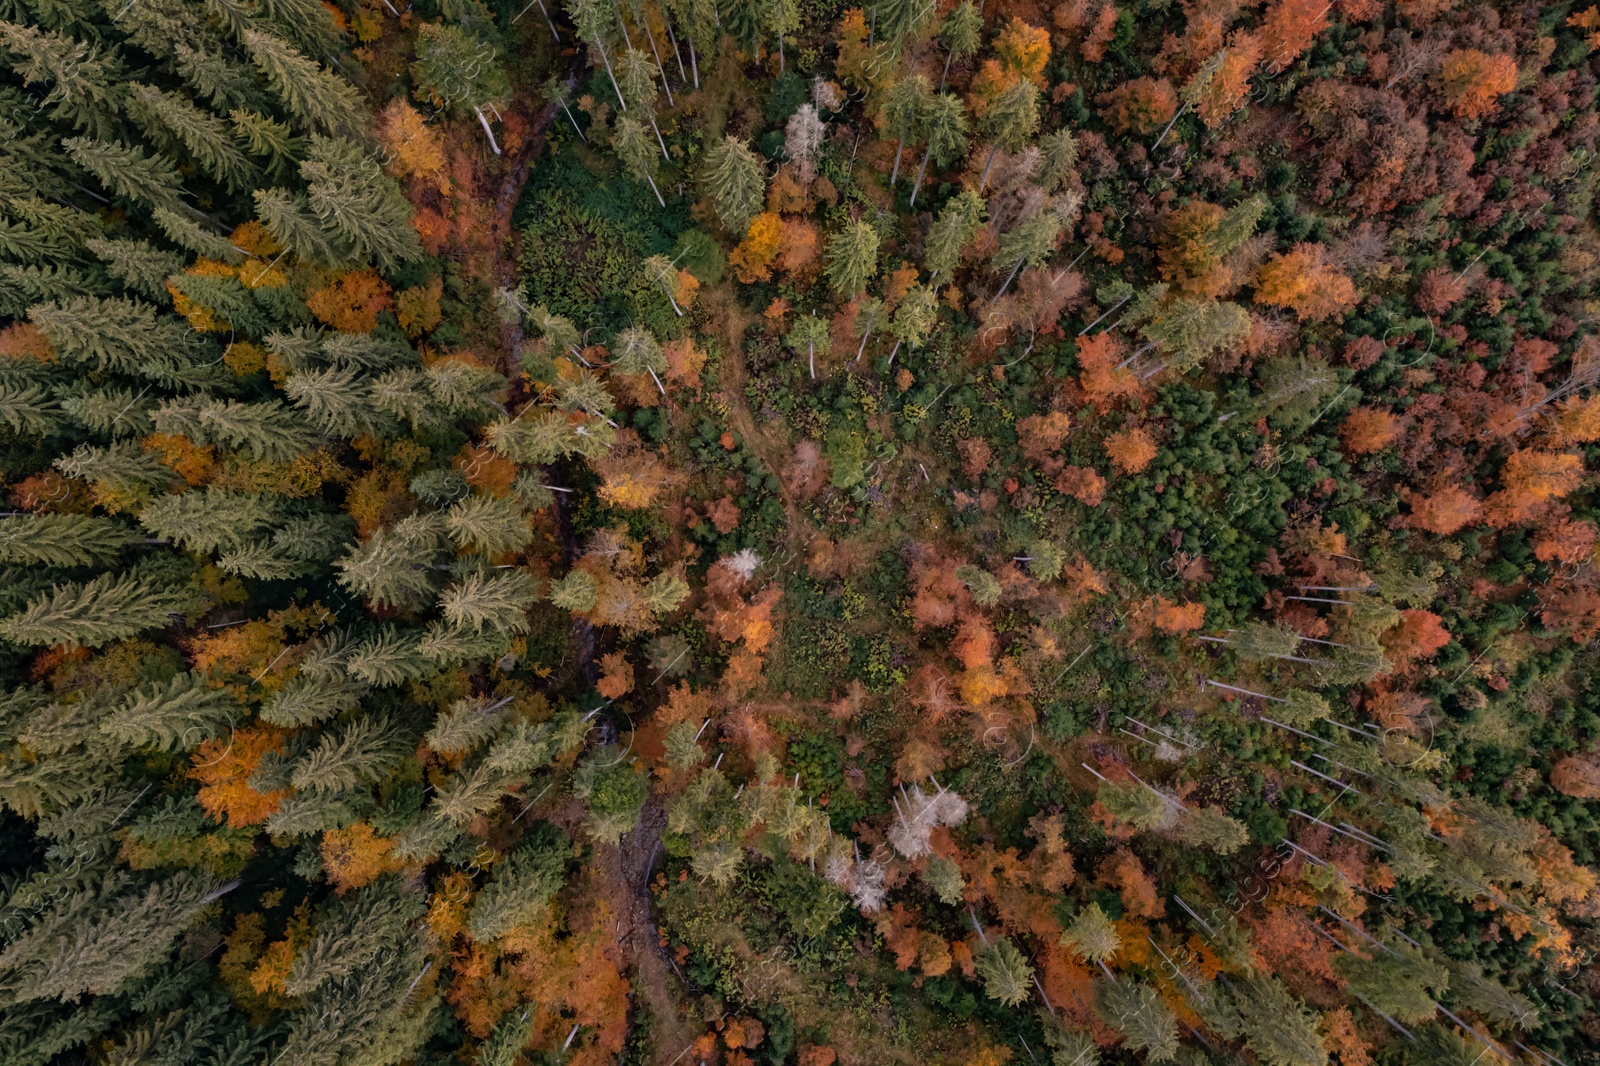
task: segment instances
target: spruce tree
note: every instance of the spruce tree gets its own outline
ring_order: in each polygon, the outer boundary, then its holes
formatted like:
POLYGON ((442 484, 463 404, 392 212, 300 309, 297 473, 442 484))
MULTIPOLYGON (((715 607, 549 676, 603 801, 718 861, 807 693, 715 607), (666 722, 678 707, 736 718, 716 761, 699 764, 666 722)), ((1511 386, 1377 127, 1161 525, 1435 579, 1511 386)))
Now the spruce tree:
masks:
POLYGON ((131 114, 148 133, 173 140, 213 178, 235 193, 251 189, 260 178, 259 172, 236 143, 226 123, 215 115, 198 108, 182 97, 148 85, 137 84, 128 93, 128 106, 131 114))
POLYGON ((258 30, 244 29, 239 37, 255 65, 289 113, 307 128, 349 141, 364 142, 366 138, 365 110, 360 94, 348 82, 325 70, 282 39, 258 30))
POLYGON ((966 152, 969 144, 969 124, 964 106, 954 93, 941 93, 929 99, 923 114, 923 127, 927 145, 913 185, 909 203, 913 208, 930 163, 941 169, 949 165, 966 152))
POLYGON ((534 920, 543 912, 562 885, 562 874, 571 852, 569 844, 559 830, 547 826, 547 832, 533 834, 496 865, 493 877, 473 902, 467 923, 474 939, 483 942, 493 941, 534 920))
POLYGON ((661 207, 665 207, 665 202, 655 180, 660 161, 655 147, 641 122, 631 114, 618 117, 614 127, 613 144, 619 159, 634 178, 647 182, 661 207))
POLYGON ((112 519, 71 513, 20 514, 0 519, 0 563, 12 565, 35 565, 65 567, 77 567, 108 563, 116 558, 130 539, 127 527, 112 519))
POLYGON ((525 632, 528 627, 527 612, 539 598, 538 586, 532 576, 523 570, 512 569, 496 571, 491 575, 473 574, 441 593, 440 602, 446 620, 453 625, 479 632, 486 628, 510 633, 525 632))
POLYGON ((891 175, 891 189, 897 182, 901 159, 907 139, 918 139, 931 103, 931 95, 926 78, 918 73, 897 80, 885 93, 881 112, 886 132, 897 138, 897 147, 891 175))
POLYGON ((86 582, 69 582, 58 585, 50 593, 37 595, 20 611, 0 621, 0 637, 24 646, 55 645, 96 647, 164 625, 190 602, 191 594, 187 588, 166 586, 155 580, 128 573, 118 574, 104 573, 86 582))
POLYGON ((708 150, 701 172, 701 181, 706 187, 723 225, 733 234, 742 237, 761 208, 764 194, 764 166, 758 157, 741 141, 730 135, 708 150))
POLYGON ((1018 79, 991 101, 979 120, 979 129, 992 144, 980 179, 979 194, 984 189, 995 154, 1002 148, 1009 152, 1018 151, 1037 130, 1040 121, 1039 90, 1033 83, 1025 79, 1018 79))
POLYGON ((192 750, 203 741, 218 734, 239 717, 239 710, 225 690, 208 686, 203 676, 195 673, 179 673, 166 682, 147 684, 126 697, 101 724, 102 731, 121 742, 132 746, 184 751, 192 750))
POLYGON ((962 0, 946 17, 938 32, 939 37, 947 52, 938 91, 943 92, 952 62, 976 54, 981 45, 983 18, 978 8, 968 0, 962 0))
POLYGON ((411 68, 417 87, 441 105, 461 113, 473 113, 482 128, 495 155, 502 152, 491 130, 485 109, 505 100, 510 92, 510 84, 504 67, 492 42, 460 26, 425 22, 419 29, 415 61, 411 68))
POLYGON ((826 274, 836 293, 847 298, 863 290, 877 272, 878 233, 866 221, 858 219, 850 222, 829 240, 826 250, 826 274))
POLYGON ((60 121, 95 138, 109 137, 116 131, 117 113, 123 90, 121 62, 92 46, 57 33, 8 21, 0 21, 0 46, 11 67, 27 86, 51 86, 42 101, 60 121))
POLYGON ((1010 938, 1001 937, 982 950, 974 961, 987 996, 1005 1007, 1014 1007, 1031 997, 1033 969, 1010 938))
POLYGON ((149 155, 141 146, 84 137, 74 137, 62 140, 62 146, 72 160, 95 177, 106 190, 147 208, 177 211, 183 209, 179 193, 181 182, 176 168, 162 155, 149 155))

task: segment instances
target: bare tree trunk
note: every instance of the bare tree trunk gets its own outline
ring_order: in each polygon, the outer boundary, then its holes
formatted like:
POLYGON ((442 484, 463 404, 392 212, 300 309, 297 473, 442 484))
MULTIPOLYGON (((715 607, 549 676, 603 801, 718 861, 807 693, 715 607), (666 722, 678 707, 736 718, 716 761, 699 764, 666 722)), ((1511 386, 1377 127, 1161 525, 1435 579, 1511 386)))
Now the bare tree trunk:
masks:
POLYGON ((664 90, 669 99, 669 107, 675 106, 675 102, 656 41, 646 18, 645 28, 650 41, 664 90))
POLYGON ((926 151, 917 173, 910 199, 909 206, 914 208, 915 202, 931 158, 932 144, 930 143, 926 151))
POLYGON ((1081 337, 1086 334, 1091 329, 1102 321, 1131 298, 1131 294, 1124 297, 1087 326, 1077 335, 1081 337))
POLYGON ((1019 260, 991 302, 1000 298, 1006 291, 1023 266, 1026 260, 1019 260))
POLYGON ((569 109, 565 101, 561 101, 560 106, 568 118, 575 131, 583 141, 587 142, 586 136, 576 122, 569 109))
POLYGON ((1185 102, 1178 110, 1163 130, 1161 134, 1151 147, 1150 152, 1154 153, 1178 119, 1187 111, 1189 105, 1185 102))
POLYGON ((481 107, 474 107, 475 113, 489 141, 490 146, 495 155, 501 155, 502 154, 481 107))
MULTIPOLYGON (((660 206, 664 208, 665 204, 661 194, 652 177, 646 174, 646 179, 655 195, 660 206)), ((669 299, 671 299, 670 292, 669 299)))
POLYGON ((688 48, 690 56, 691 68, 693 76, 693 83, 696 90, 700 89, 700 84, 698 76, 697 60, 695 47, 692 38, 688 38, 688 48))
POLYGON ((855 361, 859 362, 864 353, 865 344, 870 337, 877 312, 874 312, 869 318, 858 349, 858 353, 855 361))
POLYGON ((814 352, 814 340, 808 343, 808 354, 810 378, 814 381, 816 380, 814 352))
POLYGON ((981 176, 979 193, 981 194, 986 185, 987 177, 995 155, 999 147, 998 143, 992 145, 981 176))
POLYGON ((688 77, 683 64, 681 50, 670 19, 664 16, 664 20, 669 37, 680 72, 680 80, 687 83, 688 77))
POLYGON ((614 76, 614 72, 603 44, 597 39, 595 44, 602 57, 610 81, 617 96, 622 111, 627 112, 627 105, 614 76))
POLYGON ((947 58, 944 66, 938 91, 942 92, 946 84, 949 70, 953 59, 953 50, 947 53, 947 58))
POLYGON ((651 116, 650 122, 665 160, 670 163, 671 158, 667 150, 656 122, 654 116, 651 116))
POLYGON ((903 127, 897 145, 897 150, 891 177, 891 189, 896 185, 905 142, 908 131, 908 123, 907 126, 903 127))

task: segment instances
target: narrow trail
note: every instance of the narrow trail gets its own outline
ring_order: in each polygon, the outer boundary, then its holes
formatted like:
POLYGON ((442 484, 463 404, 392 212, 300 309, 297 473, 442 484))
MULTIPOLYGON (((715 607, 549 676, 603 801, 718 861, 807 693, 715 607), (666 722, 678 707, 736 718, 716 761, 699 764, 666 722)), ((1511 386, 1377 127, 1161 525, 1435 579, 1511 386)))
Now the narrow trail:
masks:
POLYGON ((650 1043, 658 1066, 671 1062, 701 1031, 687 1024, 678 1000, 687 990, 661 943, 653 913, 649 882, 657 861, 662 858, 662 833, 666 826, 666 815, 661 796, 652 796, 641 813, 640 824, 622 839, 619 846, 603 848, 597 857, 608 904, 616 921, 616 939, 629 966, 633 997, 650 1015, 650 1043))

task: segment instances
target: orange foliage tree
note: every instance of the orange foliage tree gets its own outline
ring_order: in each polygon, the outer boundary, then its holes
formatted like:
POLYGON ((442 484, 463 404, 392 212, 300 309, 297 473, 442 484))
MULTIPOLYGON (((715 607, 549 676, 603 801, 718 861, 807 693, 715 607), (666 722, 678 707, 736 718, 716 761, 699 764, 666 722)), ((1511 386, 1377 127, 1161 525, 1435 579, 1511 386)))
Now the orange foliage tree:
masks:
POLYGON ((1309 47, 1316 35, 1328 26, 1332 5, 1323 0, 1272 0, 1267 9, 1260 28, 1263 55, 1271 71, 1278 72, 1287 68, 1309 47))
POLYGON ((1137 474, 1147 468, 1157 455, 1157 447, 1149 431, 1143 427, 1133 427, 1108 435, 1104 441, 1104 447, 1112 466, 1123 475, 1137 474))
POLYGON ((1480 520, 1483 514, 1483 503, 1460 486, 1447 486, 1427 496, 1413 495, 1407 498, 1412 510, 1407 523, 1415 528, 1440 535, 1450 535, 1480 520))
POLYGON ((1117 132, 1146 135, 1159 129, 1175 116, 1179 105, 1177 93, 1171 82, 1164 78, 1141 77, 1127 82, 1098 99, 1106 120, 1117 132))
POLYGON ((363 269, 338 274, 328 286, 311 291, 306 298, 306 304, 318 319, 338 330, 349 333, 369 333, 376 327, 378 314, 393 308, 390 288, 375 270, 363 269))
POLYGON ((269 726, 247 726, 234 730, 228 737, 206 740, 193 755, 189 776, 202 783, 196 797, 204 809, 216 820, 232 828, 243 828, 265 822, 289 794, 288 790, 276 790, 266 793, 256 791, 248 782, 267 752, 282 752, 283 733, 269 726))
POLYGON ((747 284, 770 279, 772 267, 782 245, 783 225, 780 216, 770 212, 761 212, 751 223, 742 241, 729 255, 728 260, 736 269, 740 281, 747 284))
POLYGON ((1352 410, 1341 425, 1339 431, 1345 450, 1354 454, 1373 454, 1388 446, 1400 433, 1400 418, 1385 409, 1362 406, 1352 410))
POLYGON ((1445 101, 1457 117, 1475 119, 1491 113, 1498 107, 1499 97, 1515 89, 1518 75, 1515 59, 1507 55, 1493 55, 1471 48, 1453 50, 1442 61, 1439 77, 1445 101))
POLYGON ((1351 280, 1325 261, 1325 247, 1319 244, 1302 242, 1288 252, 1276 256, 1262 267, 1257 279, 1256 298, 1258 302, 1291 309, 1301 321, 1320 321, 1341 313, 1354 306, 1358 295, 1351 280))

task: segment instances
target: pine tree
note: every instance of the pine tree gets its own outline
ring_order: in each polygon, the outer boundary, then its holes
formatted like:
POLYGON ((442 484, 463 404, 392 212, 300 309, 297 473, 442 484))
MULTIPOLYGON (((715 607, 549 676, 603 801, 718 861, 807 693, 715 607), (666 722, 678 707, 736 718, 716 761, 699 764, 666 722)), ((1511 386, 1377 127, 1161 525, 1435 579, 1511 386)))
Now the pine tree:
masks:
POLYGON ((528 516, 515 496, 497 497, 474 493, 462 499, 446 511, 446 522, 450 537, 459 548, 474 550, 491 559, 523 549, 533 538, 528 516))
POLYGON ((983 192, 996 152, 1002 148, 1010 152, 1020 150, 1036 132, 1040 121, 1039 90, 1030 80, 1019 79, 993 99, 979 120, 979 128, 992 144, 980 180, 979 193, 983 192))
POLYGON ((98 370, 110 370, 137 376, 168 376, 181 364, 205 361, 211 350, 209 343, 175 317, 158 315, 155 307, 129 299, 85 296, 39 304, 28 309, 28 319, 48 337, 57 356, 67 365, 98 370))
POLYGON ((1061 937, 1062 945, 1072 949, 1078 956, 1091 963, 1101 963, 1113 956, 1120 949, 1122 941, 1114 923, 1097 902, 1091 902, 1087 908, 1083 909, 1061 937))
POLYGON ((1096 988, 1095 1007, 1100 1016, 1123 1033, 1127 1046, 1132 1050, 1145 1052, 1150 1062, 1170 1061, 1176 1054, 1179 1046, 1176 1019, 1157 991, 1148 985, 1129 979, 1101 982, 1096 988))
POLYGON ((76 567, 104 564, 115 559, 129 540, 127 528, 113 519, 68 513, 50 513, 0 517, 0 563, 12 565, 28 565, 76 567))
POLYGON ((682 317, 684 313, 674 296, 677 274, 673 261, 666 256, 657 254, 646 258, 643 262, 641 269, 644 277, 655 286, 659 286, 668 297, 671 306, 678 317, 682 317))
POLYGON ((441 538, 425 527, 413 526, 403 528, 399 525, 374 532, 371 538, 336 563, 339 583, 380 608, 414 606, 431 601, 435 593, 432 577, 432 563, 441 548, 441 538))
POLYGON ((238 710, 226 690, 208 687, 202 674, 179 673, 166 682, 147 684, 126 697, 101 725, 101 731, 123 743, 138 747, 152 747, 166 751, 188 751, 220 732, 238 716, 238 710))
POLYGON ((38 383, 6 383, 0 382, 0 424, 19 436, 31 438, 45 438, 57 432, 66 424, 60 404, 38 383))
POLYGON ((979 977, 983 980, 986 995, 1006 1007, 1013 1007, 1027 1000, 1032 992, 1033 968, 1009 937, 1001 937, 986 947, 974 960, 979 977))
POLYGON ((995 297, 1003 295, 1019 272, 1026 266, 1039 266, 1055 249, 1065 225, 1065 219, 1059 210, 1053 206, 1044 208, 1001 237, 993 262, 997 270, 1009 269, 1009 273, 995 297))
POLYGON ((497 571, 489 576, 473 574, 443 592, 440 601, 445 618, 454 626, 470 628, 473 632, 480 632, 486 627, 503 632, 516 633, 526 631, 528 627, 527 612, 539 598, 538 587, 532 576, 524 570, 513 569, 497 571))
POLYGON ((261 719, 272 724, 288 727, 303 727, 330 720, 357 707, 368 690, 364 685, 342 677, 329 677, 303 674, 289 681, 262 703, 258 712, 261 719))
POLYGON ((607 42, 611 39, 612 11, 604 0, 566 0, 567 9, 579 36, 598 52, 623 111, 627 111, 627 104, 614 72, 607 48, 607 42))
POLYGON ((1323 1046, 1317 1024, 1317 1015, 1308 1011, 1303 1003, 1289 992, 1277 977, 1257 977, 1246 984, 1237 1000, 1248 1047, 1265 1066, 1326 1066, 1329 1060, 1327 1051, 1323 1046))
POLYGON ((502 154, 483 110, 510 96, 510 82, 496 49, 491 42, 459 26, 437 23, 424 23, 419 29, 412 75, 419 89, 440 104, 462 113, 470 112, 477 118, 495 155, 502 154))
POLYGON ((1449 986, 1450 972, 1445 966, 1414 949, 1406 948, 1400 951, 1386 950, 1377 952, 1370 960, 1354 955, 1343 955, 1335 962, 1340 975, 1348 981, 1350 990, 1366 999, 1378 1009, 1405 1024, 1419 1024, 1437 1015, 1436 997, 1443 995, 1449 986))
POLYGON ((923 125, 927 146, 916 177, 910 199, 913 208, 931 160, 934 166, 941 169, 949 165, 966 152, 969 145, 969 126, 965 109, 958 96, 952 93, 940 93, 929 100, 923 116, 923 125))
POLYGON ((467 923, 474 940, 488 942, 504 936, 522 925, 531 924, 542 914, 561 887, 564 869, 572 847, 559 830, 549 828, 546 832, 536 833, 525 839, 495 867, 493 877, 474 900, 467 923))
POLYGON ((632 115, 641 116, 650 124, 663 158, 670 160, 654 115, 657 95, 654 67, 649 59, 642 51, 630 47, 623 54, 620 65, 619 82, 622 91, 632 105, 632 115))
POLYGON ((149 134, 174 140, 208 173, 232 192, 238 193, 253 187, 260 180, 260 173, 234 141, 228 126, 217 116, 201 110, 184 98, 148 85, 138 84, 131 88, 128 95, 129 112, 149 134))
POLYGON ((1176 822, 1180 810, 1175 803, 1151 789, 1133 781, 1103 783, 1096 794, 1097 802, 1112 816, 1143 831, 1152 831, 1169 828, 1176 822))
POLYGON ((105 264, 113 277, 140 296, 165 303, 171 299, 164 285, 167 278, 183 269, 183 256, 160 249, 143 240, 131 239, 95 239, 87 242, 88 249, 105 264))
POLYGON ((574 569, 560 579, 553 581, 549 590, 549 596, 553 606, 570 611, 581 612, 592 609, 597 599, 598 590, 594 578, 588 571, 574 569))
POLYGON ((137 496, 147 495, 152 488, 168 486, 174 478, 173 471, 154 455, 130 442, 122 441, 105 448, 81 444, 71 454, 58 457, 53 464, 62 474, 110 489, 113 493, 137 496))
POLYGON ((350 975, 384 952, 411 938, 409 925, 422 915, 422 901, 391 876, 357 890, 348 898, 333 900, 321 916, 309 941, 297 952, 284 985, 291 995, 304 996, 350 975))
POLYGON ((938 305, 934 290, 929 286, 920 284, 913 287, 902 299, 894 311, 889 328, 891 333, 896 339, 896 351, 903 343, 915 349, 922 345, 938 322, 938 305))
POLYGON ((1187 845, 1202 848, 1220 855, 1232 855, 1249 842, 1249 832, 1247 827, 1218 807, 1199 807, 1186 810, 1181 814, 1176 828, 1179 839, 1187 845))
POLYGON ((712 199, 722 224, 733 234, 742 237, 750 223, 761 210, 764 194, 764 167, 759 158, 742 141, 726 135, 721 142, 709 149, 701 173, 701 179, 712 199))
POLYGON ((971 190, 964 190, 949 200, 930 229, 926 239, 924 262, 930 273, 930 283, 942 276, 947 280, 960 263, 962 251, 977 233, 986 215, 985 201, 971 190))
POLYGON ((316 743, 294 763, 289 782, 295 790, 320 795, 333 795, 381 780, 395 763, 409 752, 410 744, 404 733, 382 714, 370 714, 350 720, 343 725, 320 734, 316 743))
POLYGON ((142 147, 125 145, 120 141, 104 141, 83 136, 64 139, 61 144, 71 159, 94 176, 104 188, 138 204, 151 208, 181 209, 182 202, 178 194, 181 184, 178 172, 164 156, 147 154, 142 147))
POLYGON ((51 85, 42 103, 53 111, 57 119, 97 139, 113 136, 117 125, 117 112, 122 94, 122 64, 89 45, 54 32, 0 20, 0 43, 11 67, 26 85, 51 85))
POLYGON ((174 541, 193 551, 206 553, 242 547, 270 529, 280 515, 273 498, 264 495, 237 493, 208 486, 202 490, 163 496, 149 504, 140 512, 140 523, 155 536, 174 541))
POLYGON ((365 107, 360 95, 350 83, 323 69, 280 38, 254 29, 245 29, 239 36, 255 65, 289 113, 307 128, 313 128, 331 136, 357 142, 366 141, 365 107))
POLYGON ((831 350, 831 339, 827 322, 812 315, 798 319, 793 327, 784 338, 786 346, 797 355, 804 353, 808 361, 810 379, 816 380, 815 360, 819 350, 825 358, 831 350))
POLYGON ((12 1005, 45 999, 74 1001, 86 993, 105 995, 113 993, 159 964, 167 955, 175 939, 193 923, 212 899, 233 886, 220 886, 202 874, 185 870, 138 891, 121 878, 111 878, 96 891, 83 889, 37 919, 32 928, 11 942, 0 955, 0 999, 12 1005))
POLYGON ((299 168, 307 186, 308 204, 313 215, 355 262, 374 262, 382 272, 419 258, 422 253, 417 231, 410 225, 412 210, 393 179, 383 172, 375 161, 351 143, 313 135, 308 159, 299 168))
POLYGON ((665 207, 664 199, 654 179, 660 163, 656 150, 642 124, 633 115, 623 115, 618 118, 614 126, 613 146, 624 166, 634 178, 648 183, 660 206, 665 207))
POLYGON ((32 597, 25 608, 0 622, 0 637, 25 646, 55 645, 95 647, 167 624, 171 615, 184 609, 192 597, 188 589, 162 586, 150 579, 128 574, 105 573, 87 582, 62 583, 51 592, 32 597))
POLYGON ((250 153, 267 161, 264 165, 266 173, 273 181, 284 181, 296 171, 307 142, 305 138, 297 135, 287 123, 279 122, 244 108, 235 108, 229 112, 229 120, 237 136, 241 138, 250 153))
POLYGON ((380 440, 393 437, 399 428, 394 417, 373 403, 370 379, 354 367, 332 367, 323 369, 297 372, 289 375, 284 384, 284 393, 298 409, 303 410, 319 431, 348 440, 366 435, 380 440))
POLYGON ((580 450, 572 424, 561 412, 545 410, 532 415, 524 414, 513 420, 491 423, 486 430, 486 436, 495 451, 516 462, 546 465, 580 450))
POLYGON ((880 241, 877 232, 865 220, 855 220, 848 223, 828 241, 826 273, 835 291, 845 297, 853 296, 863 290, 877 272, 877 254, 880 241))
POLYGON ((918 138, 931 102, 931 95, 926 77, 916 74, 899 79, 889 88, 884 97, 881 113, 887 131, 898 138, 890 185, 892 189, 897 182, 901 159, 907 139, 915 132, 918 138))
POLYGON ((938 90, 942 93, 946 84, 952 60, 966 58, 977 53, 981 45, 982 13, 968 0, 962 0, 948 15, 939 30, 939 36, 948 52, 938 90))

